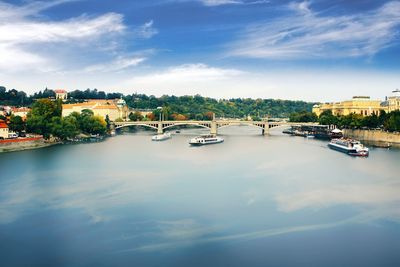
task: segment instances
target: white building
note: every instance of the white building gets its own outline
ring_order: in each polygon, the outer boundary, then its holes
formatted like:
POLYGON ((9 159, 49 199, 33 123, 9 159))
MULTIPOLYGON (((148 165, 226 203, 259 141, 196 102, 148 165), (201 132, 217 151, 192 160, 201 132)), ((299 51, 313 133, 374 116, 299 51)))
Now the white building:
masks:
POLYGON ((68 95, 67 91, 62 89, 56 89, 58 90, 54 90, 54 91, 56 95, 56 99, 66 100, 68 95))
POLYGON ((0 139, 7 139, 9 136, 9 130, 8 126, 5 122, 1 121, 0 122, 0 139))

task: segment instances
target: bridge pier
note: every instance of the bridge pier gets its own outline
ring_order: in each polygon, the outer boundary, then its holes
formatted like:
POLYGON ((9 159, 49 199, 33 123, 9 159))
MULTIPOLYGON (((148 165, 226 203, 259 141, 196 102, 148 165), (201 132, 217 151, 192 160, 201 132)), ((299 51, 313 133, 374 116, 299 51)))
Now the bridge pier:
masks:
POLYGON ((159 134, 163 134, 163 123, 161 122, 158 123, 157 134, 161 135, 159 134))
POLYGON ((262 135, 268 135, 269 133, 269 126, 268 122, 265 122, 262 129, 262 135))
POLYGON ((210 134, 216 136, 217 134, 217 123, 214 119, 211 123, 210 134))

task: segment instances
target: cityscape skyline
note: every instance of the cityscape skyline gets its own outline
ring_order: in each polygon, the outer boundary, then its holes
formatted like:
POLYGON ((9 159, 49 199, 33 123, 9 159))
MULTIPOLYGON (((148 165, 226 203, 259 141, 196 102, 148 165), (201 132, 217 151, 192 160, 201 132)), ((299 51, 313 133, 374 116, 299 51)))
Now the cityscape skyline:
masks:
POLYGON ((400 53, 398 34, 400 22, 400 1, 329 1, 197 0, 172 0, 138 1, 113 5, 111 1, 75 0, 58 0, 54 1, 0 1, 0 82, 9 89, 14 88, 32 93, 43 88, 64 88, 68 90, 94 88, 108 92, 117 91, 127 94, 133 93, 178 95, 195 94, 218 98, 243 97, 288 99, 325 102, 343 100, 355 95, 367 95, 380 100, 399 87, 400 81, 398 61, 400 53))

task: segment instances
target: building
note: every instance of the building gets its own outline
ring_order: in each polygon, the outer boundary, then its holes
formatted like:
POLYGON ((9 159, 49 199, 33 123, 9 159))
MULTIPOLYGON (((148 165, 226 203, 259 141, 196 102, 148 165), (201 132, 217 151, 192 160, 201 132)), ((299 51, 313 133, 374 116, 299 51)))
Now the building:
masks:
POLYGON ((323 112, 327 110, 331 110, 333 115, 340 115, 345 116, 353 113, 355 114, 359 114, 363 116, 368 116, 374 114, 379 115, 381 110, 387 110, 387 108, 382 105, 382 101, 378 100, 373 100, 368 96, 354 96, 351 100, 341 101, 343 102, 330 103, 318 104, 314 106, 312 111, 319 116, 323 112))
POLYGON ((399 89, 395 89, 397 90, 392 91, 392 96, 388 97, 387 102, 387 112, 391 112, 396 110, 400 110, 400 91, 399 89))
POLYGON ((87 102, 72 104, 62 104, 62 116, 64 117, 69 115, 74 112, 80 113, 86 109, 90 110, 97 116, 104 117, 102 118, 106 119, 107 115, 112 122, 118 119, 126 120, 128 117, 128 107, 123 99, 117 99, 113 100, 88 100, 87 102))
POLYGON ((25 121, 27 117, 27 114, 32 110, 29 108, 25 107, 15 108, 17 107, 12 107, 11 110, 11 114, 15 116, 19 116, 25 121))
POLYGON ((7 124, 3 121, 0 121, 0 139, 7 139, 9 136, 9 128, 7 124))
POLYGON ((56 95, 56 99, 66 100, 68 95, 67 91, 62 89, 56 89, 58 90, 54 90, 54 91, 56 95))

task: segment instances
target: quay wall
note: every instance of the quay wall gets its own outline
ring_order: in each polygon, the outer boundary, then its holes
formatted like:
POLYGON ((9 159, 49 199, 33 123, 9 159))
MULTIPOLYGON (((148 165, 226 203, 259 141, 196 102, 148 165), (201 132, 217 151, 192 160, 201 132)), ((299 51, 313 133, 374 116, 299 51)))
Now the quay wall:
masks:
POLYGON ((50 143, 46 143, 42 137, 31 137, 33 138, 13 139, 0 140, 0 153, 3 152, 8 152, 24 150, 33 149, 37 148, 44 147, 51 145, 50 143))
POLYGON ((400 148, 400 133, 392 133, 379 130, 360 130, 344 129, 343 132, 344 136, 347 137, 352 138, 368 143, 372 145, 378 145, 376 146, 386 145, 390 144, 391 146, 400 148))

